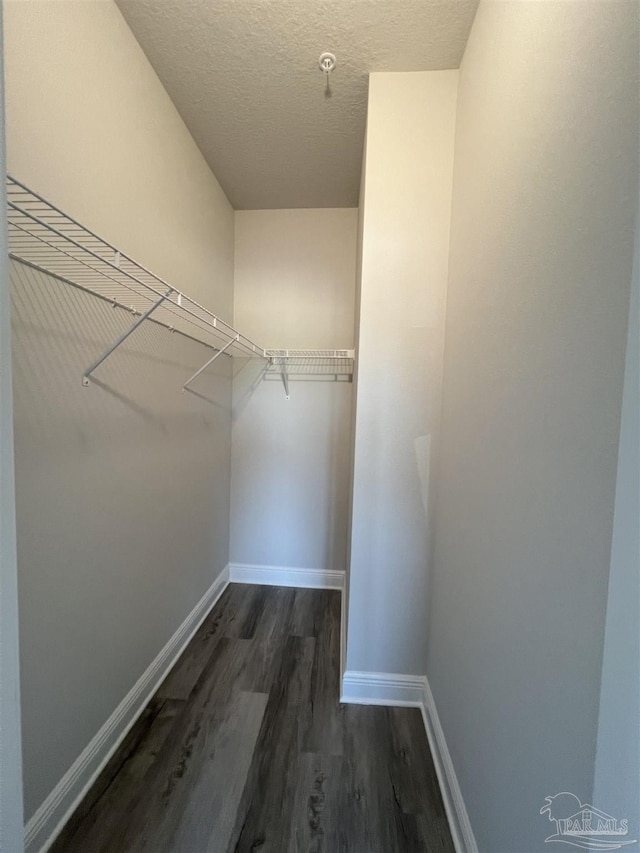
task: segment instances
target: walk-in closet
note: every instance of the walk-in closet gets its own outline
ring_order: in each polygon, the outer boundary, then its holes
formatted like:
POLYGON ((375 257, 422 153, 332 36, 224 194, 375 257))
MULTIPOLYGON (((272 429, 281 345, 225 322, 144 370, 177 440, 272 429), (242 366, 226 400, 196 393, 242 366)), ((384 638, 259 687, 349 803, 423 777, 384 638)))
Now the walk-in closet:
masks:
POLYGON ((638 413, 640 26, 635 0, 3 0, 0 232, 0 853, 540 853, 562 844, 638 847, 640 798, 638 413), (590 815, 605 822, 590 834, 590 815))

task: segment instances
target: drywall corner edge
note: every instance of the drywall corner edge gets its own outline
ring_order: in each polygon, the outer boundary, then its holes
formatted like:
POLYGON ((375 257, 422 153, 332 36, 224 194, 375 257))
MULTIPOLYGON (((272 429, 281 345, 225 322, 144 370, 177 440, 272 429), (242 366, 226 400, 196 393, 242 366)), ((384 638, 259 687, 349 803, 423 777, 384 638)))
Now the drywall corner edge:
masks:
POLYGON ((160 652, 34 814, 25 827, 25 850, 29 853, 46 853, 64 826, 130 730, 160 685, 185 649, 197 630, 229 584, 229 566, 227 565, 218 576, 160 652))

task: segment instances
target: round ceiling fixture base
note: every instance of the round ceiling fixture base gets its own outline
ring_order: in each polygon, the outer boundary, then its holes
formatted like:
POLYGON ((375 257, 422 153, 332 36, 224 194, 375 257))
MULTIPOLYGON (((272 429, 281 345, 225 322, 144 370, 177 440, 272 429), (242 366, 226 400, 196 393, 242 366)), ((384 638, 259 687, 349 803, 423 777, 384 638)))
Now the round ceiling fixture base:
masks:
POLYGON ((321 71, 327 74, 331 73, 335 69, 336 65, 336 59, 335 55, 329 52, 323 52, 319 58, 319 67, 321 71))

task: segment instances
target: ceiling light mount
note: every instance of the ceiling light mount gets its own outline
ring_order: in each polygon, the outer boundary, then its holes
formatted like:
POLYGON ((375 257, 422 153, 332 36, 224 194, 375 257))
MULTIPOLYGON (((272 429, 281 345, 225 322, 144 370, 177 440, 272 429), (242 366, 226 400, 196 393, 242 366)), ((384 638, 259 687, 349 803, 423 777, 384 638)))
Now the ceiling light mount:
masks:
POLYGON ((336 59, 335 55, 329 52, 323 52, 319 58, 319 67, 322 72, 328 75, 335 69, 336 65, 336 59))

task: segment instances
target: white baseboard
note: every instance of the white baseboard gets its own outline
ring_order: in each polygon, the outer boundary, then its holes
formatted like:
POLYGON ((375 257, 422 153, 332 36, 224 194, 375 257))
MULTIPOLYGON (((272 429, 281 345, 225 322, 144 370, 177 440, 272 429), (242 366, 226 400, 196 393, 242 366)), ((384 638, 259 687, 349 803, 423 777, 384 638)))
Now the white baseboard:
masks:
POLYGON ((346 670, 343 677, 341 703, 415 707, 420 708, 456 853, 479 853, 465 805, 428 681, 425 676, 351 671, 346 670))
POLYGON ((425 677, 400 674, 363 672, 346 670, 343 677, 341 702, 349 704, 364 704, 420 707, 423 701, 425 677))
POLYGON ((343 590, 345 582, 345 575, 343 571, 258 565, 230 563, 230 582, 239 583, 308 588, 319 588, 343 590))
POLYGON ((146 706, 230 581, 228 565, 206 592, 161 651, 41 805, 25 827, 25 853, 45 853, 53 842, 146 706))
POLYGON ((478 849, 462 794, 442 728, 428 680, 424 678, 424 697, 421 707, 424 723, 452 836, 457 853, 478 853, 478 849))

